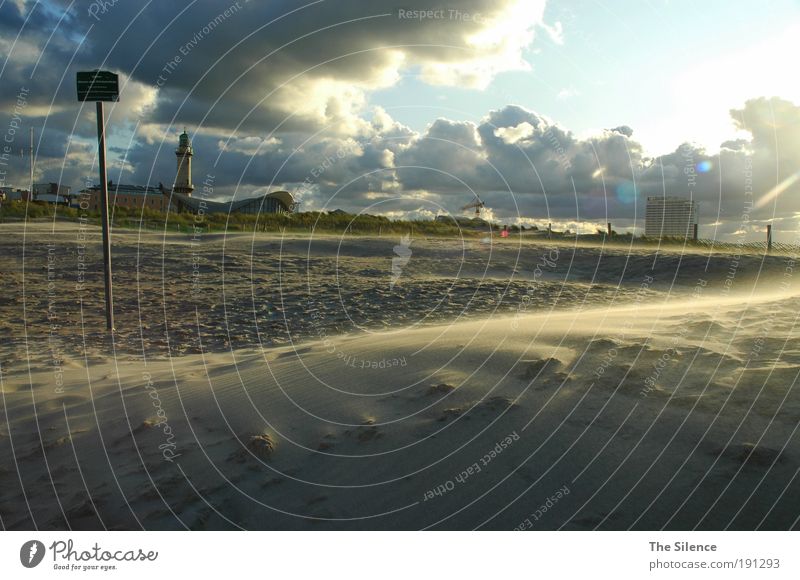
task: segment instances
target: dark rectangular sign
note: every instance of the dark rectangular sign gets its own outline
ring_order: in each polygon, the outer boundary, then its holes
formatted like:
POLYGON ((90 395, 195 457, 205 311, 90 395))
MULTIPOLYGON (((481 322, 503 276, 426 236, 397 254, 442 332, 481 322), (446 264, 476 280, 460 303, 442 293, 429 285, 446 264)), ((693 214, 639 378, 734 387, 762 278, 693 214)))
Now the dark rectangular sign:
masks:
POLYGON ((79 101, 119 101, 118 75, 112 72, 95 70, 96 71, 80 72, 77 73, 77 93, 79 101))

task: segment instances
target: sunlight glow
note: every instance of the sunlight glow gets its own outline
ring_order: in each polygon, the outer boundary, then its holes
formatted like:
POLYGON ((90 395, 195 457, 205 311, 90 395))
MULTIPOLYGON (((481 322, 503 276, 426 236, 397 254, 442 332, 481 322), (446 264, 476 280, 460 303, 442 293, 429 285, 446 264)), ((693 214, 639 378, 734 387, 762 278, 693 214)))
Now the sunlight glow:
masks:
POLYGON ((756 208, 760 208, 779 196, 800 179, 800 171, 793 174, 778 184, 763 196, 755 205, 756 208))

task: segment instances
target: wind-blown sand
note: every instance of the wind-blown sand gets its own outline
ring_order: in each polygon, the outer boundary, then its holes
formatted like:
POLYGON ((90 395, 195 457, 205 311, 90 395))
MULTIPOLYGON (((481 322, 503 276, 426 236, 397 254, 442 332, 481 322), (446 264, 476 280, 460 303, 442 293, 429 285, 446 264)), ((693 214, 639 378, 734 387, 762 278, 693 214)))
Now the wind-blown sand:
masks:
POLYGON ((629 529, 782 529, 797 528, 800 402, 795 385, 800 365, 795 326, 799 303, 791 258, 642 252, 499 241, 416 239, 394 287, 390 289, 395 240, 206 235, 194 246, 187 235, 128 232, 114 236, 117 330, 113 343, 103 333, 101 277, 94 229, 85 291, 76 290, 76 225, 1 226, 3 292, 12 298, 0 305, 2 385, 0 443, 0 516, 5 529, 220 529, 629 529), (47 243, 58 247, 53 268, 57 291, 47 287, 47 243))

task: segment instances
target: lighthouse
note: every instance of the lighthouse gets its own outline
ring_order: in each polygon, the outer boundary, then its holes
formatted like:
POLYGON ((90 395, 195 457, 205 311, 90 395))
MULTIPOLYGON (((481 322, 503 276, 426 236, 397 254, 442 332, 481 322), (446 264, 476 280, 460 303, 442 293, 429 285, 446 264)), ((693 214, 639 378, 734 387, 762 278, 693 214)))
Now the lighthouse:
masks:
POLYGON ((191 178, 191 160, 193 153, 190 139, 184 128, 184 132, 179 136, 179 145, 176 150, 177 164, 177 172, 175 181, 173 191, 190 197, 194 189, 191 178))

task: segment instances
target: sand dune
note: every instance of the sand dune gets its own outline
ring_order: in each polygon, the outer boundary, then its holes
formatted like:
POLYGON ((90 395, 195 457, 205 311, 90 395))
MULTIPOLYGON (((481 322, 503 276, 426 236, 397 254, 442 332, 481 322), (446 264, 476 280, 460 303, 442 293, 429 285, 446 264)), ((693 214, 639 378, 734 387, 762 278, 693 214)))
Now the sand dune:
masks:
MULTIPOLYGON (((120 288, 120 325, 142 316, 142 326, 121 329, 114 344, 96 330, 96 316, 69 309, 69 290, 61 294, 60 364, 56 366, 40 320, 31 314, 22 326, 6 309, 2 367, 3 426, 0 434, 1 517, 5 528, 290 529, 515 529, 796 528, 799 402, 794 386, 800 367, 800 353, 794 342, 799 299, 784 275, 787 257, 740 257, 733 283, 728 284, 731 256, 667 256, 658 276, 648 269, 655 255, 624 257, 579 247, 570 257, 564 247, 545 278, 531 273, 553 247, 497 247, 491 255, 474 240, 463 268, 492 270, 498 278, 458 274, 460 241, 419 240, 396 294, 389 291, 391 240, 321 240, 317 247, 306 239, 239 238, 225 239, 225 265, 214 261, 221 240, 207 240, 209 268, 225 278, 224 296, 217 300, 211 275, 202 299, 187 297, 181 237, 139 243, 138 252, 162 252, 170 259, 141 265, 137 286, 120 288), (282 341, 260 340, 259 317, 242 313, 242 304, 263 291, 271 296, 282 341), (464 304, 438 313, 441 296, 450 292, 464 304), (528 272, 528 277, 500 276, 510 268, 528 272), (167 327, 168 337, 145 329, 150 325, 167 327)), ((26 305, 44 299, 34 264, 27 264, 26 305)), ((118 243, 123 257, 138 248, 123 236, 118 243)))

